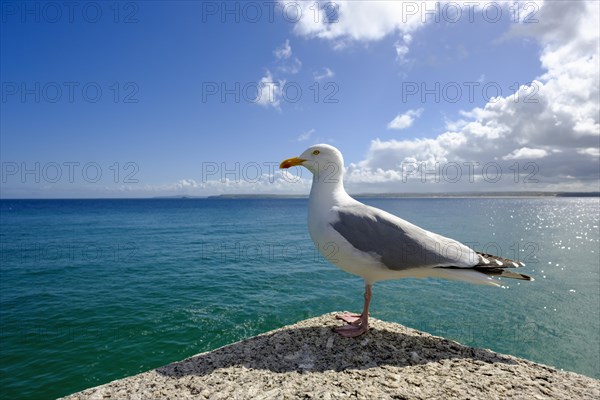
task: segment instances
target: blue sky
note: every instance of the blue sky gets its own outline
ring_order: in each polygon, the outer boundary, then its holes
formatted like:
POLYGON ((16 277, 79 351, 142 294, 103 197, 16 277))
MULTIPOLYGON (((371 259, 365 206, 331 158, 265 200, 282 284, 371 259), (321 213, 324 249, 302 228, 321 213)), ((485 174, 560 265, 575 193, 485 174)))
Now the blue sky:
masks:
POLYGON ((2 197, 145 197, 182 194, 205 195, 224 193, 308 193, 309 178, 305 170, 298 181, 271 169, 274 164, 322 141, 342 150, 347 165, 346 184, 350 192, 417 192, 511 190, 598 190, 598 5, 593 1, 566 8, 557 2, 476 2, 471 21, 467 4, 439 2, 436 17, 419 8, 422 2, 283 2, 279 3, 157 2, 73 2, 72 9, 62 3, 3 2, 1 12, 1 121, 2 197), (502 180, 487 179, 480 168, 488 163, 502 170, 502 180), (463 178, 457 180, 446 176, 449 165, 462 167, 463 178), (418 175, 413 167, 437 171, 439 181, 418 175), (470 180, 465 162, 478 164, 470 180), (454 5, 461 6, 461 16, 452 13, 454 5), (260 101, 255 101, 257 87, 262 89, 260 101), (421 88, 431 91, 423 99, 421 88))

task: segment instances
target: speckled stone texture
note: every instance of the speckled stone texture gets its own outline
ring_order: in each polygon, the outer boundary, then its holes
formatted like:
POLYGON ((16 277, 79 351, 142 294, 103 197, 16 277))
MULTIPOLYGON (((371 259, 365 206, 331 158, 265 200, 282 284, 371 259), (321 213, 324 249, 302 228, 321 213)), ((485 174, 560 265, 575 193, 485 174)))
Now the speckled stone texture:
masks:
POLYGON ((332 314, 327 314, 288 326, 144 373, 79 392, 65 398, 70 400, 83 399, 345 399, 508 399, 600 399, 600 381, 574 373, 559 371, 554 368, 483 349, 474 348, 399 325, 371 319, 371 329, 367 334, 355 339, 342 338, 331 329, 342 324, 332 314))

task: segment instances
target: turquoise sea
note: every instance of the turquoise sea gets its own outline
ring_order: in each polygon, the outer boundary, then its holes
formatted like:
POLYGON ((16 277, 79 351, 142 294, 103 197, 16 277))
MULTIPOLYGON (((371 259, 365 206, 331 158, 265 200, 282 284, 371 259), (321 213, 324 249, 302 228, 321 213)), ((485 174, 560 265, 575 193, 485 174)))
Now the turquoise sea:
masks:
MULTIPOLYGON (((54 398, 129 375, 135 374, 309 317, 337 310, 361 311, 363 286, 360 279, 336 269, 315 253, 306 227, 307 199, 152 199, 140 200, 0 200, 0 233, 1 255, 0 280, 0 398, 54 398)), ((600 379, 600 208, 599 198, 504 198, 366 199, 362 201, 384 209, 435 232, 463 241, 475 248, 527 262, 523 272, 535 276, 534 283, 503 280, 504 289, 437 280, 404 280, 375 284, 371 315, 473 345, 485 347, 600 379)))

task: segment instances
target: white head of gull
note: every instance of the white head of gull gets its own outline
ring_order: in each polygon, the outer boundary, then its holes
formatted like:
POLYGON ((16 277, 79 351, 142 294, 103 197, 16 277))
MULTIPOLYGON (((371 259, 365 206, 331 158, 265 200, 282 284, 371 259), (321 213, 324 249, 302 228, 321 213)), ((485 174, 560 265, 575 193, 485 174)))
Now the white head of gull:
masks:
POLYGON ((383 210, 363 204, 349 196, 343 186, 344 163, 341 151, 327 144, 318 144, 308 148, 300 156, 284 160, 280 165, 280 169, 302 165, 314 174, 309 200, 308 221, 309 233, 316 247, 325 258, 343 270, 362 277, 365 282, 365 294, 362 314, 344 314, 336 316, 347 324, 335 330, 344 337, 355 337, 367 332, 372 285, 378 281, 411 277, 416 278, 433 277, 499 286, 492 278, 493 276, 527 280, 534 280, 529 276, 511 271, 506 268, 522 267, 524 263, 487 254, 479 253, 457 241, 425 230, 383 210))

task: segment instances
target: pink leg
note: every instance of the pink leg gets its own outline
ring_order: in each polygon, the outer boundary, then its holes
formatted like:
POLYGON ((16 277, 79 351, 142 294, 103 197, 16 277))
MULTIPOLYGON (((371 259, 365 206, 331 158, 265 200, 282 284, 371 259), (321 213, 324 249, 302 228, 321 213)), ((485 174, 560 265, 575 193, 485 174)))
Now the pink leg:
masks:
POLYGON ((363 311, 362 315, 355 320, 350 316, 346 314, 342 315, 340 319, 342 319, 350 324, 335 329, 336 332, 345 337, 356 337, 362 335, 368 331, 368 314, 371 297, 371 291, 372 285, 367 283, 365 285, 365 299, 364 304, 363 311), (347 321, 352 319, 352 322, 347 321))

